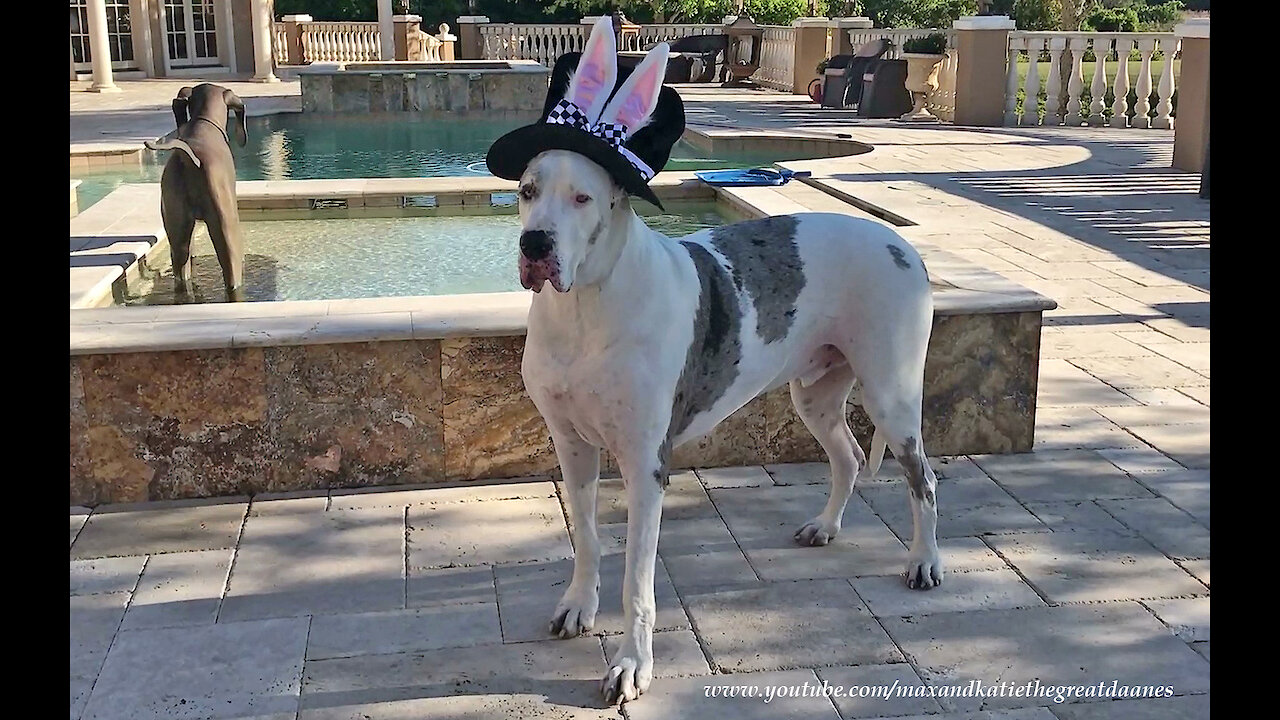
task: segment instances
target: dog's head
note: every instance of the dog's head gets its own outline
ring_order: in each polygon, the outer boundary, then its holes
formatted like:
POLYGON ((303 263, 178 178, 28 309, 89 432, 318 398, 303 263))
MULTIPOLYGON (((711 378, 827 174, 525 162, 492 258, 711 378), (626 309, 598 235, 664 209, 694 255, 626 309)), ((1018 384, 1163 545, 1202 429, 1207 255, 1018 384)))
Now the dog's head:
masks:
MULTIPOLYGON (((539 293, 547 281, 557 292, 568 292, 576 282, 600 282, 602 272, 591 272, 621 251, 613 229, 632 215, 627 190, 620 187, 606 170, 586 156, 566 150, 550 150, 537 155, 526 167, 518 186, 521 225, 519 269, 522 286, 539 293)), ((599 27, 591 35, 565 96, 594 123, 611 123, 624 126, 633 134, 648 122, 657 107, 667 64, 668 47, 664 42, 652 50, 613 93, 618 74, 614 35, 610 30, 599 27)))
POLYGON ((214 84, 204 83, 194 87, 182 87, 171 104, 177 126, 181 127, 194 117, 202 117, 215 122, 225 129, 227 123, 228 113, 235 113, 235 119, 233 128, 237 143, 242 147, 247 144, 247 131, 245 119, 245 110, 243 102, 233 91, 214 84))

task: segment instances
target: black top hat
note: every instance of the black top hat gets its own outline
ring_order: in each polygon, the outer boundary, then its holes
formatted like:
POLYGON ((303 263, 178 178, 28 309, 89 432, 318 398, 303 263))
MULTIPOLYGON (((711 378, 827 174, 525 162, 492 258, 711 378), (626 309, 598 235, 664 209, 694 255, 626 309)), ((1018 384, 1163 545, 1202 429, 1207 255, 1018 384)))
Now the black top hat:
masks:
MULTIPOLYGON (((578 66, 582 53, 572 52, 559 57, 554 66, 542 116, 538 122, 512 131, 497 139, 491 146, 486 157, 487 167, 494 176, 518 181, 531 160, 546 150, 566 150, 581 154, 598 164, 629 194, 641 197, 659 207, 664 208, 647 183, 666 165, 673 146, 683 134, 685 123, 683 103, 674 88, 662 86, 656 107, 646 124, 631 133, 624 126, 608 123, 592 124, 579 107, 565 99, 572 73, 578 66)), ((617 92, 634 68, 619 66, 617 78, 610 96, 617 92)))

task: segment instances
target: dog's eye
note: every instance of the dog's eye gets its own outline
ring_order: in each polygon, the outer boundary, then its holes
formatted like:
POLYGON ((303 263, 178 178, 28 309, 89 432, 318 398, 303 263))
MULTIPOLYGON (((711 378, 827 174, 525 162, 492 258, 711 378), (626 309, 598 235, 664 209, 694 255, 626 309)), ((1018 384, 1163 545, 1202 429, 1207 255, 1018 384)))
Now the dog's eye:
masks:
POLYGON ((531 185, 524 185, 519 190, 519 195, 522 200, 531 200, 535 194, 534 189, 531 185))
POLYGON ((591 201, 591 197, 585 194, 577 194, 574 201, 578 204, 585 204, 591 201))

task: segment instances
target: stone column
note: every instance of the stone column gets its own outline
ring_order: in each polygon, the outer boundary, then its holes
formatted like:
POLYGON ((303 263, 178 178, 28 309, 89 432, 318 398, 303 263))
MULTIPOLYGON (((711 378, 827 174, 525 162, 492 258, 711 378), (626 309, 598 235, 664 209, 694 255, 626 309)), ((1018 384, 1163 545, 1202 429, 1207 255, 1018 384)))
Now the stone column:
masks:
POLYGON ((489 23, 490 19, 486 16, 462 16, 457 19, 459 40, 457 58, 463 60, 478 60, 484 57, 483 39, 480 34, 480 26, 489 23))
POLYGON ((285 27, 287 47, 287 65, 305 65, 304 49, 302 43, 302 24, 314 21, 311 15, 300 14, 283 16, 282 21, 285 27))
POLYGON ((254 69, 253 82, 279 82, 272 69, 274 61, 272 45, 273 37, 273 23, 268 0, 252 0, 252 32, 254 55, 254 69))
POLYGON ((956 45, 957 57, 954 125, 1002 126, 1004 121, 1005 90, 1009 32, 1015 29, 1015 23, 1007 16, 966 16, 958 19, 953 26, 957 32, 956 45))
POLYGON ((1209 18, 1189 20, 1175 27, 1174 31, 1181 43, 1181 69, 1173 155, 1173 167, 1190 172, 1201 172, 1205 166, 1210 133, 1209 92, 1210 52, 1209 36, 1210 24, 1209 18))
POLYGON ((391 0, 377 0, 380 49, 380 59, 386 61, 395 59, 395 43, 394 38, 395 26, 391 0))
POLYGON ((393 19, 394 27, 394 52, 393 59, 399 61, 406 61, 410 60, 421 61, 423 57, 411 57, 409 42, 413 34, 419 31, 422 17, 415 15, 394 15, 393 19))
POLYGON ((829 21, 829 26, 833 35, 831 43, 831 56, 852 54, 857 48, 852 45, 849 35, 850 30, 872 29, 873 21, 865 17, 847 17, 845 18, 834 18, 829 21))
POLYGON ((818 64, 827 57, 827 44, 829 20, 825 18, 797 18, 793 23, 794 33, 794 53, 792 75, 792 94, 807 95, 809 83, 817 76, 816 68, 818 64))
POLYGON ((87 14, 93 82, 88 91, 102 93, 120 92, 120 88, 114 85, 109 44, 105 0, 89 0, 87 4, 87 14))

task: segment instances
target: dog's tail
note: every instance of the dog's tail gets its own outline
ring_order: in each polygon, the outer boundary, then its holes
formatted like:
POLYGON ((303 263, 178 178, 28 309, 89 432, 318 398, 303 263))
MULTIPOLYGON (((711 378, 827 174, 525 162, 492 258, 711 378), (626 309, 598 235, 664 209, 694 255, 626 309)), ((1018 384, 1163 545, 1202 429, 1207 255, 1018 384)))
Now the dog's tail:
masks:
POLYGON ((196 155, 193 149, 184 141, 176 137, 176 131, 155 140, 150 140, 144 141, 144 145, 149 149, 158 151, 167 150, 179 150, 183 151, 197 168, 201 167, 201 161, 196 155))
POLYGON ((872 477, 878 473, 883 460, 887 445, 885 441, 884 436, 880 429, 876 428, 873 434, 870 454, 868 457, 868 464, 865 471, 865 477, 872 477))

